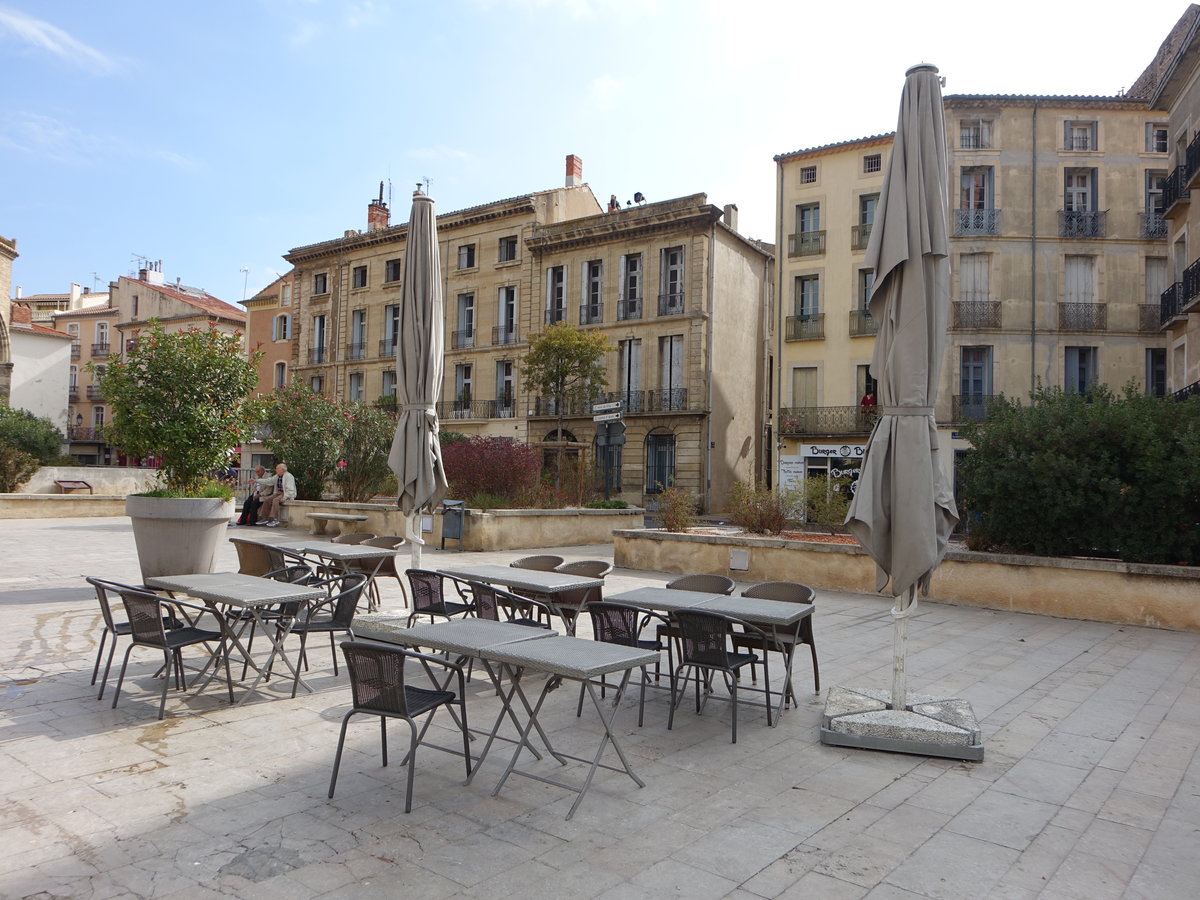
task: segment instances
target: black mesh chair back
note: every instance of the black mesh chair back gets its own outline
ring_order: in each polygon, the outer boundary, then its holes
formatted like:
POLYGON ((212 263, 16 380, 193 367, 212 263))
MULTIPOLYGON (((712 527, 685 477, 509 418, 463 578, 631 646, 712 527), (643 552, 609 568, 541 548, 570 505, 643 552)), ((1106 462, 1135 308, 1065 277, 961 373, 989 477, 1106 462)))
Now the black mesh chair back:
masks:
MULTIPOLYGON (((400 587, 405 607, 409 606, 408 593, 396 564, 396 557, 394 554, 382 560, 350 560, 348 563, 352 571, 357 571, 376 574, 370 587, 374 605, 378 607, 380 599, 376 582, 380 577, 390 577, 395 578, 400 587)), ((398 550, 405 544, 405 538, 398 536, 377 536, 361 541, 360 546, 398 550)))
MULTIPOLYGON (((701 713, 701 682, 705 685, 704 702, 711 691, 711 672, 721 672, 730 695, 732 707, 732 742, 736 744, 738 700, 737 674, 740 668, 761 661, 757 654, 729 651, 729 643, 736 625, 748 634, 758 634, 761 648, 766 648, 766 636, 760 629, 739 619, 695 610, 680 609, 671 614, 678 635, 679 659, 675 680, 676 685, 685 669, 693 670, 696 695, 696 712, 701 713), (705 677, 701 677, 702 672, 710 673, 705 677)), ((683 696, 682 688, 673 699, 667 728, 672 729, 674 712, 683 696)), ((769 686, 769 674, 764 651, 762 659, 765 681, 769 686)), ((771 708, 768 693, 767 724, 771 725, 771 708)))
POLYGON ((167 691, 171 681, 170 677, 173 667, 177 688, 185 688, 181 650, 185 647, 201 643, 214 643, 218 645, 211 664, 224 664, 231 705, 233 697, 224 633, 219 630, 203 629, 192 623, 168 630, 166 623, 174 618, 170 612, 172 608, 180 610, 190 609, 201 615, 208 611, 205 607, 165 598, 133 588, 121 588, 119 592, 129 620, 131 642, 126 652, 111 706, 116 707, 132 650, 139 646, 155 648, 163 652, 165 673, 157 718, 164 718, 167 691))
MULTIPOLYGON (((447 600, 444 595, 444 583, 447 577, 436 571, 410 568, 405 573, 409 581, 411 595, 412 611, 409 617, 409 626, 419 615, 448 618, 470 612, 473 606, 469 603, 451 600, 447 600)), ((457 579, 451 579, 459 593, 460 600, 464 596, 458 586, 457 579)))
MULTIPOLYGON (((123 590, 138 591, 134 586, 87 576, 85 580, 94 588, 102 615, 104 626, 98 648, 91 681, 93 685, 97 682, 100 663, 106 642, 109 650, 97 698, 102 700, 110 670, 118 636, 128 636, 131 632, 131 627, 128 621, 114 619, 111 607, 113 602, 120 602, 119 592, 123 590), (111 634, 112 639, 110 644, 107 640, 111 634)), ((177 627, 179 623, 173 616, 167 623, 167 627, 177 627)))
POLYGON ((331 543, 348 544, 360 544, 375 537, 374 533, 367 533, 346 533, 333 537, 331 543))
MULTIPOLYGON (((795 582, 773 581, 758 584, 744 590, 740 596, 752 598, 758 598, 810 605, 815 602, 815 591, 810 586, 795 582)), ((797 637, 786 633, 779 634, 776 638, 784 644, 789 661, 796 643, 809 645, 813 671, 815 692, 820 693, 819 669, 814 637, 812 615, 800 621, 797 637)), ((735 645, 746 643, 739 638, 735 638, 735 645)))
POLYGON ((260 576, 267 574, 275 568, 268 547, 263 544, 240 538, 229 538, 237 551, 239 562, 239 573, 260 576))
POLYGON ((667 583, 666 587, 670 589, 683 590, 724 595, 731 595, 735 587, 735 582, 727 576, 712 574, 694 574, 680 577, 667 583))
POLYGON ((553 571, 566 561, 560 556, 544 554, 524 557, 511 563, 509 567, 545 571, 553 571))
MULTIPOLYGON (((598 641, 649 650, 660 651, 666 649, 668 653, 668 671, 673 681, 673 652, 670 643, 655 639, 641 639, 641 633, 650 622, 656 620, 664 624, 668 621, 663 615, 629 605, 605 601, 596 601, 587 603, 586 610, 590 616, 594 639, 598 641)), ((645 692, 648 679, 647 667, 643 666, 639 703, 639 728, 643 724, 645 692)), ((581 715, 584 692, 582 684, 577 709, 577 717, 581 715)), ((601 678, 602 697, 606 682, 601 678)), ((672 687, 672 700, 675 692, 672 687)))
POLYGON ((291 566, 302 566, 308 569, 311 575, 315 577, 315 573, 306 559, 301 555, 292 551, 277 547, 263 545, 268 553, 270 564, 269 571, 275 571, 287 568, 291 566))
MULTIPOLYGON (((463 738, 463 755, 467 775, 472 774, 465 701, 465 680, 461 665, 442 658, 396 647, 355 642, 343 642, 342 648, 351 683, 353 706, 342 721, 328 795, 333 798, 349 720, 357 713, 380 716, 380 731, 383 766, 388 765, 386 724, 387 718, 397 718, 406 722, 410 730, 409 749, 402 764, 408 765, 405 799, 405 813, 411 811, 417 749, 428 725, 418 732, 416 717, 433 713, 441 706, 457 705, 459 714, 455 717, 463 738), (443 666, 457 675, 458 692, 407 684, 404 664, 408 661, 420 662, 428 672, 431 665, 443 666)), ((435 747, 447 752, 458 753, 447 748, 435 747)))
POLYGON ((353 638, 353 619, 368 579, 367 575, 352 573, 324 580, 313 585, 324 587, 330 592, 327 598, 302 604, 289 633, 298 635, 300 640, 300 653, 293 682, 292 697, 296 696, 300 678, 299 673, 302 665, 307 666, 307 636, 312 633, 325 633, 329 635, 335 678, 339 673, 338 661, 334 636, 339 633, 346 634, 353 638))
POLYGON ((548 620, 552 612, 548 606, 540 601, 515 594, 482 582, 467 581, 470 591, 476 616, 494 621, 504 621, 546 629, 550 628, 548 620), (531 607, 537 609, 543 614, 541 618, 527 615, 531 607))
MULTIPOLYGON (((569 621, 587 604, 602 600, 602 588, 598 586, 593 588, 588 588, 559 592, 554 597, 555 603, 564 617, 569 621)), ((564 563, 556 567, 554 571, 569 574, 602 579, 613 570, 613 564, 604 560, 582 560, 564 563)))

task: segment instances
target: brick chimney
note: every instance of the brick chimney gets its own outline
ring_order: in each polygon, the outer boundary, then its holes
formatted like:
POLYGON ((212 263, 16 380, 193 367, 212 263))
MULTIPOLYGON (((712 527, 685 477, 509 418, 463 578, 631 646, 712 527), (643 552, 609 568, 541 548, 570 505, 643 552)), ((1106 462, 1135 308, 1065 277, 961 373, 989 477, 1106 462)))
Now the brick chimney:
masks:
POLYGON ((574 154, 566 155, 566 170, 565 187, 573 187, 583 184, 583 166, 582 159, 574 154))
POLYGON ((369 202, 367 218, 367 232, 374 232, 389 227, 390 221, 390 213, 388 207, 383 199, 384 184, 381 180, 380 184, 379 197, 369 202))

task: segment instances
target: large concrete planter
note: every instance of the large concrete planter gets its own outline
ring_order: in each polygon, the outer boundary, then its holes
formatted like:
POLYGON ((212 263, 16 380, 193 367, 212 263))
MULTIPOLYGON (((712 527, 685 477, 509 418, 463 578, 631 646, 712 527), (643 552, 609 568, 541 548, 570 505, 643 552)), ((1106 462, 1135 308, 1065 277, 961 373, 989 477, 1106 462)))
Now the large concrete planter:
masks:
POLYGON ((214 571, 217 553, 235 508, 234 501, 211 498, 162 498, 131 495, 126 500, 125 511, 131 520, 143 579, 164 575, 205 573, 214 571))

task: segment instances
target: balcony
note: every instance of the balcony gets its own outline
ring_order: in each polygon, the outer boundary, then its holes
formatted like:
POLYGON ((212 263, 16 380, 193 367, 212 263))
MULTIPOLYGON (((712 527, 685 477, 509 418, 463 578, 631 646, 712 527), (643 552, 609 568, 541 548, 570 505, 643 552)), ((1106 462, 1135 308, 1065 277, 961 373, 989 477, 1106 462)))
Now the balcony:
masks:
POLYGON ((646 411, 645 394, 642 390, 627 389, 617 391, 603 392, 594 399, 593 403, 620 402, 624 413, 640 413, 646 411))
POLYGON ((1001 328, 1001 305, 1000 301, 971 300, 969 301, 956 301, 951 303, 951 328, 962 330, 995 329, 1001 328))
POLYGON ((493 326, 492 333, 492 345, 496 346, 514 344, 518 342, 518 333, 514 324, 508 325, 493 326))
POLYGON ((1197 132, 1185 150, 1185 171, 1182 187, 1190 188, 1192 182, 1200 171, 1200 132, 1197 132))
POLYGON ((452 332, 451 337, 451 350, 471 349, 475 346, 474 329, 463 329, 452 332))
POLYGON ((1182 280, 1182 293, 1180 299, 1180 313, 1186 313, 1193 310, 1200 295, 1200 258, 1184 269, 1182 280))
POLYGON ((858 406, 842 406, 838 407, 786 407, 781 409, 778 425, 779 435, 841 435, 866 434, 870 432, 876 417, 874 412, 865 412, 858 406))
POLYGON ((953 210, 954 218, 954 235, 959 236, 984 235, 998 235, 1000 231, 1000 209, 988 209, 961 209, 953 210))
POLYGON ((561 307, 554 307, 544 311, 544 321, 546 325, 556 324, 564 321, 565 317, 565 309, 561 307))
POLYGON ((1182 282, 1176 282, 1166 289, 1160 297, 1160 326, 1164 327, 1174 318, 1179 315, 1182 302, 1182 282))
POLYGON ((993 398, 991 393, 952 395, 952 422, 957 423, 971 421, 979 421, 985 418, 988 406, 993 398))
POLYGON ((386 338, 379 341, 379 358, 385 358, 394 356, 396 352, 396 344, 394 338, 386 338))
POLYGON ((868 244, 873 225, 869 223, 852 226, 851 247, 852 251, 860 251, 865 250, 868 244))
POLYGON ((849 314, 849 333, 851 337, 868 336, 877 335, 879 327, 878 320, 872 316, 867 310, 851 310, 849 314))
MULTIPOLYGON (((689 396, 686 387, 643 391, 629 390, 603 392, 586 401, 569 401, 563 405, 563 415, 567 417, 591 417, 593 407, 596 403, 620 401, 623 405, 623 413, 629 414, 689 411, 689 396)), ((531 400, 529 416, 534 417, 557 417, 558 405, 553 397, 536 397, 531 400)))
POLYGON ((646 412, 683 411, 688 410, 688 393, 686 388, 672 388, 668 389, 651 390, 646 392, 646 412))
POLYGON ((618 300, 617 313, 617 318, 619 321, 624 320, 634 320, 642 318, 642 301, 640 297, 618 300))
POLYGON ((825 254, 825 240, 826 232, 822 230, 796 233, 789 235, 789 258, 804 257, 825 254))
POLYGON ((329 361, 326 347, 315 347, 308 350, 307 358, 309 364, 322 364, 329 361))
POLYGON ((93 358, 98 357, 105 357, 109 355, 111 346, 108 342, 102 343, 93 343, 91 346, 91 355, 93 358))
POLYGON ((1171 398, 1178 401, 1182 401, 1190 397, 1200 395, 1200 380, 1176 391, 1171 394, 1171 398))
POLYGON ((103 427, 68 426, 67 431, 67 437, 69 442, 103 442, 103 427))
POLYGON ((1139 212, 1139 236, 1146 240, 1160 240, 1167 238, 1167 224, 1166 220, 1159 211, 1139 212))
POLYGON ((815 340, 824 339, 824 314, 815 313, 796 316, 788 316, 785 321, 785 341, 815 340))
POLYGON ((76 341, 71 343, 70 354, 71 361, 79 360, 81 357, 81 346, 80 342, 76 341))
POLYGON ((1079 239, 1089 239, 1104 238, 1106 230, 1106 211, 1059 210, 1059 229, 1060 237, 1079 239))
POLYGON ((1161 329, 1160 314, 1160 304, 1140 304, 1138 308, 1139 314, 1139 331, 1144 332, 1156 332, 1161 329))
POLYGON ((79 391, 78 387, 73 385, 69 389, 69 402, 74 402, 78 401, 79 397, 79 391))
POLYGON ((579 320, 580 324, 598 324, 603 322, 603 303, 588 303, 580 306, 579 313, 579 320))
POLYGON ((346 345, 345 351, 346 353, 346 360, 351 361, 364 359, 366 355, 366 343, 351 343, 346 345))
POLYGON ((509 403, 505 408, 509 414, 502 416, 497 414, 502 405, 497 401, 493 400, 453 400, 449 401, 438 401, 436 406, 439 419, 484 419, 512 417, 513 404, 509 403))
POLYGON ((1164 217, 1169 218, 1184 208, 1182 206, 1190 201, 1190 193, 1187 187, 1188 179, 1185 166, 1176 166, 1164 183, 1162 199, 1164 217))
POLYGON ((674 293, 663 293, 658 296, 658 316, 683 315, 685 312, 685 297, 683 291, 674 293))
POLYGON ((95 385, 88 385, 86 391, 86 396, 89 401, 104 401, 104 396, 99 387, 95 385))
POLYGON ((1058 327, 1060 331, 1085 332, 1103 331, 1107 330, 1107 305, 1099 303, 1090 303, 1068 302, 1058 304, 1058 327))

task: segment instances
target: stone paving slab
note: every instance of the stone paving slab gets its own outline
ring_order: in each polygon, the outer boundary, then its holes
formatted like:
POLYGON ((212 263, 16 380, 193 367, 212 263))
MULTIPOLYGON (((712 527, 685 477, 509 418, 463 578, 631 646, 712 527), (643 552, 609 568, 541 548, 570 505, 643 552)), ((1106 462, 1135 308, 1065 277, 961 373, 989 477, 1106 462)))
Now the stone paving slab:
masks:
MULTIPOLYGON (((101 617, 83 574, 136 582, 138 570, 127 519, 0 520, 0 690, 0 898, 66 898, 602 897, 859 898, 1192 898, 1200 881, 1200 635, 924 603, 910 626, 909 686, 915 693, 965 698, 978 715, 987 759, 977 763, 823 746, 817 739, 826 696, 812 693, 811 671, 798 662, 793 678, 799 702, 769 729, 762 710, 745 704, 739 711, 739 743, 729 743, 731 710, 720 687, 698 717, 688 697, 667 732, 667 692, 648 690, 644 728, 636 727, 636 691, 631 689, 613 724, 646 788, 601 771, 573 820, 563 819, 575 795, 528 779, 510 780, 498 798, 489 796, 512 749, 494 751, 470 787, 464 787, 461 759, 426 748, 418 751, 413 813, 403 815, 403 724, 390 727, 392 765, 380 767, 377 725, 366 720, 350 727, 335 799, 325 797, 339 723, 350 703, 347 677, 333 675, 328 642, 310 641, 310 694, 289 699, 290 681, 274 678, 260 699, 232 709, 213 686, 200 697, 168 696, 166 719, 158 721, 154 654, 135 652, 117 709, 89 684, 101 617)), ((892 636, 888 598, 819 590, 814 625, 825 684, 889 686, 892 636)), ((576 691, 565 687, 549 694, 541 719, 556 746, 593 746, 600 732, 593 718, 575 718, 576 691)), ((498 700, 479 672, 467 689, 473 724, 489 724, 498 700)), ((456 553, 427 548, 424 565, 506 563, 517 553, 456 553)), ((605 582, 610 592, 666 583, 663 573, 616 570, 605 582)), ((611 546, 553 549, 568 559, 611 558, 611 546)), ((399 586, 382 582, 384 609, 400 607, 399 586)), ((444 714, 433 727, 442 745, 457 739, 444 714)), ((237 569, 230 544, 222 549, 222 566, 237 569)), ((273 529, 270 537, 303 536, 301 529, 273 529)))

